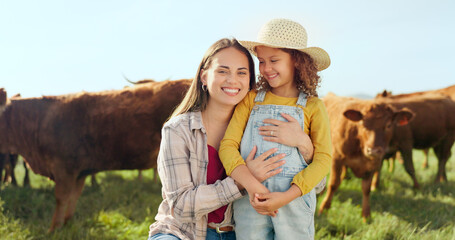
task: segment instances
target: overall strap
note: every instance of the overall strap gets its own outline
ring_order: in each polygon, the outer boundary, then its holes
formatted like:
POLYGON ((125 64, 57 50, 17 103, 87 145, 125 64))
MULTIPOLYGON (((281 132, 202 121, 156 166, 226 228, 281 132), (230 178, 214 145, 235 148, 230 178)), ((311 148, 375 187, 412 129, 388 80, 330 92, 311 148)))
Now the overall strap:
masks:
POLYGON ((296 104, 302 106, 302 107, 306 107, 307 99, 307 94, 301 91, 300 91, 297 102, 296 104))
POLYGON ((260 90, 262 91, 258 91, 257 96, 255 98, 254 102, 263 102, 265 98, 266 92, 267 91, 260 90))

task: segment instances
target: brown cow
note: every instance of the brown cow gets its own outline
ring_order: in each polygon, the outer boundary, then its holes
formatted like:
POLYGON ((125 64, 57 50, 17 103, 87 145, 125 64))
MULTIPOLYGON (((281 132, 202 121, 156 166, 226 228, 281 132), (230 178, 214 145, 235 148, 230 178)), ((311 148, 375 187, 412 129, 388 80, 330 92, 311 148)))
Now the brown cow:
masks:
MULTIPOLYGON (((9 103, 0 107, 0 151, 7 152, 16 152, 23 155, 34 172, 50 178, 55 182, 56 206, 51 225, 50 232, 62 225, 73 216, 77 201, 83 188, 85 177, 90 174, 105 170, 132 169, 147 169, 156 166, 156 157, 159 150, 161 127, 174 108, 182 99, 190 84, 189 80, 155 82, 117 90, 94 93, 82 93, 70 95, 24 99, 13 100, 9 103)), ((0 89, 0 103, 6 93, 0 89)))
MULTIPOLYGON (((412 149, 424 149, 433 148, 439 162, 438 171, 435 182, 447 181, 445 166, 451 154, 451 148, 455 140, 455 102, 448 97, 431 91, 424 94, 421 93, 397 95, 389 97, 379 97, 377 99, 388 103, 398 108, 407 107, 416 114, 413 121, 407 126, 398 127, 394 133, 387 155, 391 155, 398 151, 401 153, 406 171, 411 177, 413 181, 413 188, 420 188, 416 177, 412 157, 412 149)), ((377 188, 379 184, 379 176, 376 185, 377 188)))
POLYGON ((341 175, 343 167, 350 167, 356 177, 362 178, 362 190, 363 194, 362 209, 362 215, 365 221, 370 215, 370 202, 369 197, 371 184, 373 173, 379 169, 396 125, 405 124, 412 119, 413 113, 407 109, 398 110, 386 103, 379 103, 374 100, 362 100, 353 98, 339 97, 329 93, 323 100, 329 114, 333 148, 333 159, 329 185, 327 189, 327 193, 320 207, 319 213, 322 213, 324 209, 329 209, 334 192, 337 190, 341 182, 341 175))

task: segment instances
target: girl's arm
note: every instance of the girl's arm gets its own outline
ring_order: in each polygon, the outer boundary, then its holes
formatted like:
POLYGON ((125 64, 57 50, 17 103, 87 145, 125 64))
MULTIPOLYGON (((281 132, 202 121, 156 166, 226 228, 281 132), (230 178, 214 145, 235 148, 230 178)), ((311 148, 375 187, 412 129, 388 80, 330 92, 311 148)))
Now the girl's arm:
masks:
POLYGON ((177 125, 171 127, 165 126, 162 131, 162 137, 158 159, 158 170, 160 178, 162 182, 164 198, 168 201, 173 216, 183 222, 194 222, 209 213, 241 197, 241 194, 233 179, 229 177, 223 180, 220 180, 213 184, 205 185, 197 185, 193 180, 193 174, 192 169, 198 168, 199 161, 201 161, 195 154, 190 152, 188 147, 192 139, 184 136, 181 131, 185 131, 180 123, 181 128, 177 125))

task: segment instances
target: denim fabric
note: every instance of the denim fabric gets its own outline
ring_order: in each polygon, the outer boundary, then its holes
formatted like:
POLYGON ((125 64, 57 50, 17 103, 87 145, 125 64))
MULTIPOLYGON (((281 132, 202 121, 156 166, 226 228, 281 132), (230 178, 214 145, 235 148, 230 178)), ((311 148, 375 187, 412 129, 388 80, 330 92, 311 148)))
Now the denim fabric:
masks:
POLYGON ((236 240, 236 235, 234 231, 225 232, 223 233, 217 233, 215 229, 208 228, 207 231, 206 240, 236 240))
MULTIPOLYGON (((277 216, 273 218, 268 216, 258 214, 251 206, 249 202, 248 195, 240 199, 235 201, 233 205, 237 239, 314 239, 314 214, 316 206, 316 196, 314 188, 312 191, 305 195, 296 199, 287 205, 280 208, 277 216)), ((245 160, 254 145, 258 147, 255 158, 271 148, 278 148, 278 150, 273 156, 282 153, 286 154, 285 158, 286 162, 281 168, 283 169, 281 173, 270 178, 262 183, 272 192, 283 192, 289 189, 294 176, 308 166, 300 153, 296 147, 291 147, 278 143, 265 141, 259 133, 258 127, 266 125, 262 121, 269 118, 286 121, 279 113, 286 113, 297 119, 302 127, 304 126, 304 115, 302 109, 294 106, 272 105, 262 105, 256 104, 251 112, 240 146, 240 153, 245 160)), ((296 105, 306 106, 306 94, 301 92, 296 105)), ((259 92, 254 102, 262 102, 265 96, 265 92, 259 92)))
POLYGON ((148 240, 180 240, 179 238, 171 234, 168 234, 158 233, 156 234, 148 237, 148 240))

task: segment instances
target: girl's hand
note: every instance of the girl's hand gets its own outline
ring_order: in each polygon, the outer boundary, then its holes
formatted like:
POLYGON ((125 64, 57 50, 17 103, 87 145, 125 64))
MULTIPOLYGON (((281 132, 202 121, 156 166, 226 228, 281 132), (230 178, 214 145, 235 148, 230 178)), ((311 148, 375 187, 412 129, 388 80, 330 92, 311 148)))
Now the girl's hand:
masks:
POLYGON ((289 115, 281 112, 282 117, 286 119, 289 122, 286 122, 274 119, 266 119, 262 122, 273 125, 261 126, 259 129, 259 134, 262 135, 264 140, 278 143, 293 147, 297 147, 303 156, 305 160, 309 162, 313 157, 314 147, 310 138, 303 130, 299 123, 296 119, 289 115))
POLYGON ((276 147, 265 152, 259 156, 255 159, 253 159, 257 150, 257 146, 254 146, 252 150, 249 154, 245 161, 246 165, 253 176, 260 182, 262 182, 267 179, 281 172, 282 170, 281 168, 277 168, 285 164, 285 160, 281 160, 286 154, 280 154, 266 160, 265 159, 269 156, 277 151, 276 147))
POLYGON ((257 193, 251 203, 252 207, 259 213, 266 212, 272 212, 279 211, 277 210, 283 206, 284 206, 290 202, 285 196, 285 192, 274 192, 270 193, 263 193, 261 194, 257 193))
MULTIPOLYGON (((268 189, 263 185, 259 183, 260 184, 254 184, 248 187, 247 190, 249 196, 249 200, 252 205, 253 200, 254 201, 256 194, 263 194, 270 193, 268 189)), ((262 209, 258 211, 259 214, 266 215, 273 217, 275 217, 278 211, 276 210, 272 211, 268 211, 262 209)))
POLYGON ((259 213, 264 212, 276 212, 280 207, 284 206, 300 196, 302 192, 300 190, 294 183, 288 190, 284 192, 260 193, 256 193, 253 200, 251 203, 252 207, 259 213))

